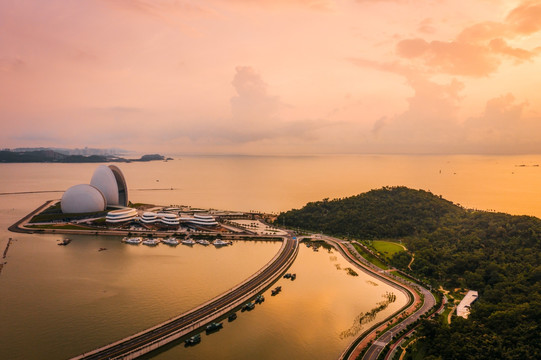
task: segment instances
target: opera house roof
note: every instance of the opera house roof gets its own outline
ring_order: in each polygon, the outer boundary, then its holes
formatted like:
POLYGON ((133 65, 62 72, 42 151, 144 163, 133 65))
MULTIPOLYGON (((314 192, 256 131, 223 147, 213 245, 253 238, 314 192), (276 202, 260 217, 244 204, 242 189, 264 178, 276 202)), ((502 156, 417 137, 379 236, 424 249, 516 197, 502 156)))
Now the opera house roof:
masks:
POLYGON ((73 186, 66 190, 61 199, 61 208, 63 213, 82 213, 103 211, 108 205, 119 206, 127 206, 128 202, 128 195, 127 186, 123 175, 121 171, 117 166, 111 165, 101 165, 95 170, 91 179, 90 184, 82 184, 73 186))

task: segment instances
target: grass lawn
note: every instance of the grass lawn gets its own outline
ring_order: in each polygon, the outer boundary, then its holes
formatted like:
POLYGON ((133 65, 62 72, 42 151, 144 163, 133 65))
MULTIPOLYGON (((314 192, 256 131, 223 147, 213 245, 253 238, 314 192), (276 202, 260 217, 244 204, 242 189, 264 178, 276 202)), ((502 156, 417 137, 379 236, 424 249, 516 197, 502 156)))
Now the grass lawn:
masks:
POLYGON ((384 257, 388 259, 391 259, 394 254, 400 252, 405 251, 403 247, 395 242, 379 240, 373 240, 372 243, 372 247, 384 257))
POLYGON ((385 270, 389 267, 383 263, 378 259, 368 252, 365 251, 362 247, 357 244, 353 243, 353 245, 360 254, 363 257, 367 260, 380 268, 385 270))

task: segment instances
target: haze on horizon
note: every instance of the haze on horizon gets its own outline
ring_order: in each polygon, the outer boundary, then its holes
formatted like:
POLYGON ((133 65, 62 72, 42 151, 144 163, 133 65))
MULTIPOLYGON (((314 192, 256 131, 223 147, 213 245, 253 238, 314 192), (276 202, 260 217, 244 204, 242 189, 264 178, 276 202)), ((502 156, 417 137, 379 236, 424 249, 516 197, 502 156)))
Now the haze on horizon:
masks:
POLYGON ((541 153, 541 0, 438 0, 426 1, 404 0, 231 0, 97 0, 79 1, 57 0, 8 0, 0 2, 0 116, 2 123, 0 147, 115 147, 172 153, 298 154, 315 153, 462 153, 499 154, 541 153))

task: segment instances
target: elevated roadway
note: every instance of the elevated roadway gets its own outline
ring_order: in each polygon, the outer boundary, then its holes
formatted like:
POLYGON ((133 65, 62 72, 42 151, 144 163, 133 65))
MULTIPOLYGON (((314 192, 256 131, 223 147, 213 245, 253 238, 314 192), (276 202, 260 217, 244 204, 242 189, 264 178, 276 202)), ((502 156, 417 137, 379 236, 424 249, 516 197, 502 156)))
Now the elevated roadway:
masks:
POLYGON ((255 274, 237 286, 196 308, 156 326, 111 344, 73 358, 74 359, 133 359, 157 349, 194 331, 223 316, 241 305, 267 288, 285 272, 293 262, 297 255, 299 246, 297 241, 288 236, 283 238, 282 246, 273 259, 255 274))

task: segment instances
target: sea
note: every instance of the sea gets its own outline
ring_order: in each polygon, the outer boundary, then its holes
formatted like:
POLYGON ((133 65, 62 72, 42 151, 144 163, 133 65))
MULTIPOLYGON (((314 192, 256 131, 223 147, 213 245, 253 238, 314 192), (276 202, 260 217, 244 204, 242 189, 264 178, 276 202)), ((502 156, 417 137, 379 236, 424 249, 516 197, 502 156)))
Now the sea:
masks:
MULTIPOLYGON (((265 265, 278 251, 281 243, 266 241, 236 241, 233 246, 219 249, 201 246, 131 246, 120 242, 120 236, 69 236, 74 241, 69 246, 55 246, 64 236, 9 233, 8 227, 49 199, 59 199, 68 187, 88 182, 98 164, 31 164, 0 164, 0 257, 4 254, 8 240, 12 237, 0 274, 0 359, 67 359, 137 332, 180 314, 231 288, 265 265)), ((208 209, 278 213, 326 198, 343 198, 386 186, 403 186, 430 191, 467 208, 541 217, 541 155, 506 156, 326 155, 309 156, 176 156, 170 161, 117 163, 126 178, 130 200, 135 203, 148 203, 160 205, 185 205, 208 209)), ((298 359, 335 359, 352 340, 351 334, 370 326, 372 322, 357 327, 355 319, 384 302, 387 294, 394 292, 398 298, 372 320, 384 319, 407 301, 400 293, 361 271, 353 277, 344 269, 352 266, 336 251, 321 249, 318 253, 302 245, 299 254, 290 271, 297 274, 296 281, 280 280, 283 292, 274 297, 265 292, 266 301, 250 312, 243 313, 217 333, 202 336, 201 344, 186 349, 180 342, 150 355, 157 359, 275 359, 288 357, 298 359)))

